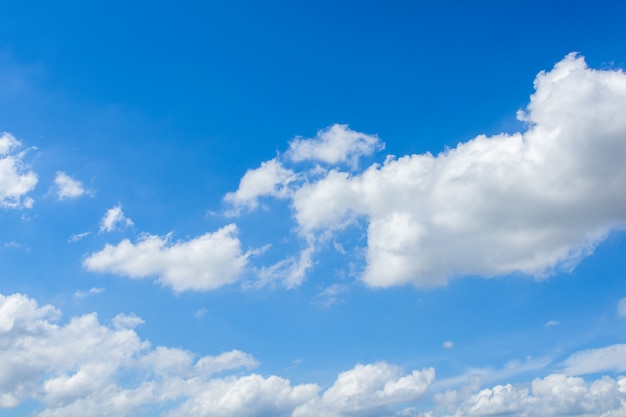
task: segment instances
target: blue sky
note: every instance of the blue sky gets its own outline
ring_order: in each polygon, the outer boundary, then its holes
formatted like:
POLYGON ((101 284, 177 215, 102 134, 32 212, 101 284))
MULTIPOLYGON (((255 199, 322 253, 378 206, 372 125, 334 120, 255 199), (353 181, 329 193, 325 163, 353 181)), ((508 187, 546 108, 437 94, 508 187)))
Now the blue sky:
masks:
POLYGON ((275 416, 426 417, 504 415, 527 416, 626 416, 626 242, 623 230, 626 223, 626 97, 624 7, 613 2, 553 4, 534 2, 441 2, 425 5, 408 2, 114 2, 24 2, 0 5, 0 225, 0 410, 6 416, 275 416))

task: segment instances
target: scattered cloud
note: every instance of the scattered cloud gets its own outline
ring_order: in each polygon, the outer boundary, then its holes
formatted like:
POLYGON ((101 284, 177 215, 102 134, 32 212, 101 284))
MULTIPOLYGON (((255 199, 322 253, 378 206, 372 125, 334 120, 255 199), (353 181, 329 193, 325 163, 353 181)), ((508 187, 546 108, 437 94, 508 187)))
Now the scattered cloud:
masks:
POLYGON ((206 308, 201 308, 197 310, 193 313, 194 317, 198 319, 203 317, 204 316, 205 316, 208 311, 206 308))
POLYGON ((626 297, 619 300, 619 301, 617 305, 617 316, 621 318, 625 318, 626 316, 626 297))
POLYGON ((38 181, 37 175, 33 171, 29 170, 24 161, 25 152, 16 152, 23 145, 14 136, 6 132, 0 133, 0 207, 7 208, 31 208, 35 200, 26 195, 34 189, 38 181))
POLYGON ((449 349, 453 347, 454 345, 455 344, 451 341, 446 341, 442 343, 442 347, 449 349))
POLYGON ((359 157, 370 155, 377 151, 384 149, 384 145, 376 135, 369 135, 349 129, 348 125, 335 124, 328 128, 318 131, 314 138, 295 138, 289 144, 289 149, 286 154, 289 159, 295 162, 308 161, 316 161, 334 165, 341 163, 347 163, 355 169, 359 157))
POLYGON ((73 317, 65 324, 57 324, 61 312, 53 306, 39 306, 36 301, 20 294, 0 295, 0 409, 16 407, 26 401, 34 401, 44 407, 34 412, 39 417, 60 417, 70 415, 93 417, 106 415, 126 417, 150 410, 171 417, 202 417, 206 416, 239 417, 287 416, 302 417, 309 415, 383 417, 396 407, 421 399, 434 378, 434 370, 430 368, 405 374, 397 367, 384 362, 356 366, 350 370, 339 374, 334 384, 322 393, 318 384, 293 384, 281 376, 233 373, 238 370, 256 368, 260 363, 250 354, 236 350, 200 357, 186 350, 162 346, 152 347, 149 342, 140 338, 133 329, 144 321, 135 315, 118 314, 108 327, 100 322, 95 314, 73 317))
POLYGON ((208 233, 186 241, 171 242, 171 234, 164 237, 146 234, 135 243, 125 239, 116 245, 106 244, 101 251, 90 254, 82 263, 87 270, 103 273, 113 273, 135 279, 154 277, 163 285, 171 287, 175 292, 195 290, 200 291, 212 290, 235 282, 239 279, 247 263, 247 254, 242 254, 237 228, 234 224, 230 224, 213 233, 208 233))
POLYGON ((55 182, 57 198, 60 200, 77 198, 85 194, 86 191, 81 182, 71 177, 64 172, 58 171, 55 178, 55 182))
POLYGON ((90 231, 86 232, 74 234, 72 234, 68 240, 68 243, 74 243, 81 240, 86 237, 90 235, 93 232, 88 232, 90 231))
POLYGON ((323 289, 323 290, 318 293, 315 300, 317 304, 321 304, 325 307, 329 307, 335 304, 342 302, 340 295, 348 290, 348 286, 341 284, 333 284, 323 289))
POLYGON ((120 227, 123 228, 129 227, 134 224, 132 220, 124 216, 121 205, 118 204, 112 208, 107 210, 100 223, 100 232, 110 232, 115 230, 120 227))
POLYGON ((554 320, 550 320, 544 324, 544 327, 551 327, 556 326, 562 324, 558 321, 554 320))
POLYGON ((562 365, 565 373, 569 375, 581 375, 599 373, 612 371, 615 372, 626 372, 626 344, 616 344, 610 346, 594 349, 580 351, 572 355, 565 360, 562 365))
POLYGON ((79 290, 74 293, 74 297, 77 298, 84 298, 90 295, 94 295, 99 294, 105 291, 105 288, 93 287, 86 291, 80 290, 79 290))
MULTIPOLYGON (((542 72, 535 78, 535 90, 526 109, 517 116, 527 124, 526 132, 489 136, 481 135, 435 156, 429 153, 393 157, 360 171, 344 170, 339 166, 301 171, 287 164, 307 160, 338 164, 381 149, 379 138, 350 130, 344 125, 336 125, 322 131, 313 139, 294 139, 281 163, 281 169, 289 173, 290 182, 268 181, 264 195, 272 196, 275 184, 280 183, 280 198, 289 197, 299 236, 314 245, 358 221, 367 224, 367 242, 361 278, 370 287, 384 287, 411 284, 421 288, 446 285, 450 279, 467 275, 489 277, 520 273, 542 278, 559 271, 570 271, 614 230, 623 230, 626 225, 626 199, 621 191, 626 188, 626 166, 620 156, 626 154, 626 117, 626 74, 619 70, 590 70, 582 57, 570 53, 549 71, 542 72)), ((256 201, 257 195, 251 194, 247 201, 256 201)), ((237 207, 232 196, 228 200, 237 207)))

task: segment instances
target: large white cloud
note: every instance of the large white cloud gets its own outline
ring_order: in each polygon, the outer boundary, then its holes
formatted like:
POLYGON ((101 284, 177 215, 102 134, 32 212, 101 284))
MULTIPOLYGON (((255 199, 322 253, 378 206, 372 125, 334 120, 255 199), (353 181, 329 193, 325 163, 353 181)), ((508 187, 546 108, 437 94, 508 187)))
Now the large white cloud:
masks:
MULTIPOLYGON (((362 279, 370 286, 385 287, 410 283, 420 287, 444 285, 452 278, 467 275, 490 277, 519 273, 542 277, 559 270, 570 270, 613 230, 622 230, 626 225, 626 165, 623 161, 626 148, 626 75, 620 70, 593 70, 588 68, 583 58, 570 53, 550 71, 540 73, 535 80, 535 91, 526 110, 518 115, 529 125, 525 132, 478 137, 436 155, 426 154, 391 157, 360 172, 346 171, 339 167, 296 173, 302 176, 289 184, 292 208, 300 233, 308 239, 342 229, 358 218, 367 223, 367 244, 362 279)), ((330 163, 343 161, 346 157, 321 157, 319 153, 330 140, 318 139, 311 142, 295 140, 287 154, 294 160, 315 159, 330 163)), ((355 137, 367 135, 352 132, 355 137)))
POLYGON ((23 161, 24 152, 15 152, 21 147, 21 143, 14 136, 6 132, 0 133, 0 207, 13 208, 31 207, 34 200, 26 195, 33 190, 38 180, 37 175, 26 167, 23 161))
POLYGON ((170 287, 177 292, 192 290, 209 290, 237 282, 247 263, 247 255, 242 253, 240 242, 237 236, 238 229, 233 223, 212 233, 208 233, 186 241, 171 242, 170 235, 163 237, 152 235, 144 235, 135 244, 126 238, 116 245, 107 244, 101 251, 90 254, 83 262, 84 267, 94 272, 106 272, 123 275, 132 278, 141 278, 156 277, 159 283, 170 287))

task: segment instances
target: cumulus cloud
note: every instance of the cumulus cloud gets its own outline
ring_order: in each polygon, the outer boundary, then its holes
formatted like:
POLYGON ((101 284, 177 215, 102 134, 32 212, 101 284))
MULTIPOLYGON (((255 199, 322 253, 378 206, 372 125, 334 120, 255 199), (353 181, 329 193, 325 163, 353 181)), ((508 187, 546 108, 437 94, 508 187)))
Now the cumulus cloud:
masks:
POLYGON ((60 311, 51 305, 41 306, 34 300, 20 294, 0 295, 0 409, 14 408, 28 401, 35 405, 33 415, 40 417, 63 417, 77 415, 85 417, 126 417, 150 412, 171 417, 264 417, 343 416, 384 417, 396 408, 420 399, 434 378, 434 369, 404 373, 397 367, 384 362, 360 365, 339 374, 334 384, 324 391, 315 383, 295 384, 278 375, 263 376, 255 373, 247 374, 242 370, 258 367, 258 361, 248 353, 236 350, 201 357, 184 349, 153 345, 139 337, 134 328, 144 321, 132 314, 120 314, 113 319, 110 326, 101 323, 95 313, 74 317, 64 324, 59 323, 60 311))
POLYGON ((115 230, 119 227, 125 228, 133 225, 134 224, 132 220, 125 217, 121 206, 119 204, 107 210, 100 223, 100 232, 110 232, 115 230))
POLYGON ((25 153, 16 151, 23 145, 14 136, 6 132, 0 133, 0 207, 9 208, 31 208, 34 202, 32 198, 26 195, 33 190, 38 180, 37 176, 33 171, 29 170, 23 160, 25 153))
POLYGON ((307 161, 316 161, 334 165, 340 163, 348 163, 352 166, 355 167, 359 157, 373 154, 376 151, 384 149, 384 145, 376 135, 369 135, 349 129, 347 125, 335 124, 328 128, 318 131, 314 138, 296 138, 289 143, 289 149, 286 156, 294 162, 307 161))
POLYGON ((64 172, 58 171, 56 174, 54 182, 55 182, 57 198, 60 200, 76 198, 81 196, 87 192, 81 182, 71 177, 64 172))
POLYGON ((529 385, 514 386, 510 384, 496 386, 482 390, 466 399, 454 412, 454 417, 467 416, 513 415, 522 417, 539 416, 553 417, 560 416, 597 417, 614 417, 626 415, 626 378, 620 378, 614 379, 606 376, 589 383, 578 377, 573 377, 560 374, 553 374, 543 378, 537 378, 529 385))
POLYGON ((284 168, 276 158, 269 161, 263 162, 259 168, 248 170, 240 181, 239 187, 236 192, 232 192, 225 195, 224 200, 228 203, 232 204, 236 209, 227 213, 233 215, 238 214, 241 208, 254 209, 259 205, 258 201, 260 197, 268 197, 283 198, 287 197, 289 192, 288 185, 295 179, 295 175, 293 171, 284 168))
MULTIPOLYGON (((15 407, 27 400, 35 400, 45 408, 37 415, 44 417, 78 415, 87 417, 118 416, 133 416, 147 406, 162 405, 176 406, 168 402, 178 399, 186 400, 197 397, 205 387, 221 384, 226 391, 236 389, 238 378, 214 379, 213 375, 219 372, 258 366, 257 361, 250 355, 236 350, 213 356, 200 357, 182 349, 161 347, 152 348, 149 342, 140 339, 133 329, 143 321, 135 315, 117 315, 111 328, 101 324, 95 314, 74 317, 65 325, 56 323, 61 313, 53 306, 40 306, 33 300, 21 294, 8 295, 0 295, 0 409, 15 407)), ((272 393, 268 392, 268 402, 272 393)))
POLYGON ((234 224, 230 224, 213 233, 208 233, 189 240, 172 242, 170 234, 164 237, 146 234, 135 243, 125 239, 116 245, 106 244, 101 251, 90 254, 83 262, 84 267, 90 271, 117 274, 136 279, 154 277, 163 285, 171 287, 175 292, 194 290, 202 291, 215 289, 236 282, 242 273, 247 263, 247 254, 242 254, 237 228, 234 224))
POLYGON ((294 417, 322 416, 329 417, 354 416, 385 416, 389 414, 391 407, 413 402, 422 397, 434 379, 435 373, 434 368, 428 368, 421 371, 413 371, 409 374, 403 375, 398 367, 382 362, 365 365, 360 364, 348 371, 340 373, 335 383, 320 396, 313 399, 295 409, 292 415, 294 417))
MULTIPOLYGON (((588 68, 582 57, 570 53, 551 70, 538 73, 534 83, 535 90, 526 109, 519 112, 519 118, 527 123, 527 130, 513 134, 481 135, 435 156, 429 153, 393 157, 360 171, 346 170, 339 166, 319 168, 313 171, 294 171, 297 179, 288 184, 291 206, 300 234, 310 242, 313 237, 337 232, 358 221, 367 224, 367 234, 362 279, 368 286, 381 287, 410 284, 420 287, 444 286, 452 278, 470 275, 492 277, 520 273, 542 278, 558 271, 569 271, 613 230, 622 230, 626 223, 626 168, 622 157, 626 152, 626 74, 620 70, 595 70, 588 68)), ((380 149, 378 138, 347 130, 347 126, 337 125, 319 133, 315 139, 296 139, 291 144, 284 163, 306 160, 337 164, 380 149)))

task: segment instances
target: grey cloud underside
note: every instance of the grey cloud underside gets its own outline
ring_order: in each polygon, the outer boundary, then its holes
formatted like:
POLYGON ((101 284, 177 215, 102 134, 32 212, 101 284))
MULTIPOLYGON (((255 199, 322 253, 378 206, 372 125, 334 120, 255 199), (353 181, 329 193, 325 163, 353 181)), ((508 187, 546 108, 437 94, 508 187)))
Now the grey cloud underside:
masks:
MULTIPOLYGON (((288 156, 270 161, 273 172, 281 175, 265 175, 264 192, 256 193, 241 188, 226 200, 237 207, 253 208, 261 197, 274 197, 289 198, 299 232, 308 242, 343 229, 355 219, 364 219, 367 224, 366 263, 361 277, 367 285, 381 287, 408 284, 424 287, 444 285, 452 278, 469 275, 492 277, 515 273, 543 277, 560 270, 569 271, 612 231, 623 229, 626 224, 626 125, 626 76, 621 70, 594 70, 588 68, 582 57, 570 53, 550 71, 540 73, 535 80, 535 91, 526 110, 517 116, 529 126, 525 132, 478 137, 435 156, 428 154, 388 157, 382 165, 375 164, 360 172, 331 165, 333 160, 345 161, 347 157, 315 158, 323 164, 305 172, 288 156)), ((331 128, 335 133, 335 143, 362 135, 338 124, 331 128)), ((320 139, 299 140, 296 146, 316 156, 320 139)), ((268 163, 246 174, 261 177, 268 163)), ((368 150, 382 148, 372 141, 368 150)), ((351 158, 360 156, 356 149, 351 158)), ((326 152, 330 142, 324 142, 326 152)))

